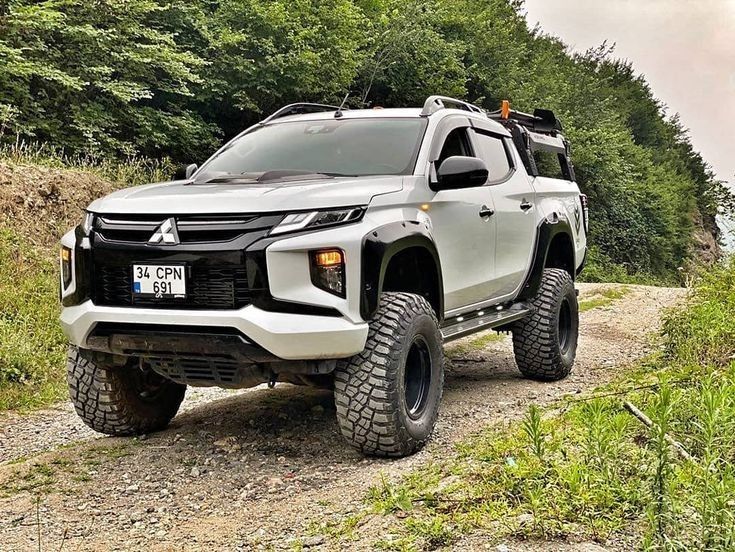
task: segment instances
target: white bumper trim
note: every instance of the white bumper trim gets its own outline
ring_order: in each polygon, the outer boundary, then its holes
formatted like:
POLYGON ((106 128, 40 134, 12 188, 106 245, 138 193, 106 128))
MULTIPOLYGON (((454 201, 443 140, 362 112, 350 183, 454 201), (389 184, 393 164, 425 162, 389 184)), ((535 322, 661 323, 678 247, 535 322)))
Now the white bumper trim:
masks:
POLYGON ((236 311, 194 311, 111 307, 95 306, 90 300, 79 305, 62 308, 61 321, 64 332, 72 344, 83 347, 96 324, 100 322, 181 326, 203 326, 236 328, 252 341, 278 357, 288 360, 329 359, 348 357, 363 351, 367 337, 368 327, 366 323, 353 323, 344 318, 268 312, 251 305, 236 311))

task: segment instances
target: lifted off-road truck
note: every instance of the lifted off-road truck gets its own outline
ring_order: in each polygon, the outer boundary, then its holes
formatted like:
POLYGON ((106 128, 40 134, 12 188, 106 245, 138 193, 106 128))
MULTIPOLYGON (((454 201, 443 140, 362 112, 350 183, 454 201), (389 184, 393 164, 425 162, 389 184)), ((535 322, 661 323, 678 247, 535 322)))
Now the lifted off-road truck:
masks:
POLYGON ((492 114, 460 100, 432 95, 421 109, 346 110, 333 106, 294 103, 233 138, 200 168, 190 164, 173 181, 118 191, 91 204, 82 223, 61 239, 61 322, 69 339, 68 378, 71 398, 79 415, 93 430, 112 435, 135 435, 163 429, 176 414, 188 385, 239 388, 284 382, 333 388, 339 425, 345 438, 365 454, 392 456, 409 455, 427 442, 437 419, 443 384, 443 343, 483 330, 511 331, 518 369, 527 377, 555 381, 570 374, 578 338, 578 308, 574 282, 585 261, 587 222, 586 200, 576 185, 568 144, 552 111, 538 110, 532 115, 512 111, 507 104, 492 114))

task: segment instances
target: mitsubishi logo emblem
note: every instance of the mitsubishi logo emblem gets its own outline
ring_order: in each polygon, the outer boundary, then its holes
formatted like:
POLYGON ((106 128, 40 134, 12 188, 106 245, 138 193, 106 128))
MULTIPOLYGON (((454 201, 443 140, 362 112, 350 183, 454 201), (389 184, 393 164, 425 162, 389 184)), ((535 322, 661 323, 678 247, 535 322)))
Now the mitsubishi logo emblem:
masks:
POLYGON ((155 244, 159 243, 175 245, 180 243, 174 218, 168 218, 157 228, 155 232, 149 240, 148 243, 155 244))

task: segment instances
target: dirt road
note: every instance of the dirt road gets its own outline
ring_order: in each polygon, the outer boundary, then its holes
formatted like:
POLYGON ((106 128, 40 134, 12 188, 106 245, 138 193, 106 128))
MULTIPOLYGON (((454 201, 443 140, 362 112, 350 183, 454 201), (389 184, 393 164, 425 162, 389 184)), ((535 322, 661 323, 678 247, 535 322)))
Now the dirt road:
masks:
MULTIPOLYGON (((405 460, 364 459, 341 441, 330 392, 286 385, 242 391, 193 390, 169 430, 138 439, 100 437, 85 428, 66 403, 28 416, 0 414, 0 550, 37 550, 39 533, 44 550, 141 550, 228 550, 289 549, 298 538, 313 549, 330 548, 322 536, 313 536, 318 525, 359 508, 368 488, 384 477, 393 478, 428 460, 447 454, 456 441, 488 424, 521 416, 530 403, 547 404, 562 395, 587 391, 613 377, 617 370, 643 356, 653 348, 652 334, 659 326, 661 311, 683 297, 683 290, 632 286, 623 298, 582 313, 580 346, 574 373, 564 381, 547 385, 522 379, 514 366, 509 337, 489 341, 481 347, 471 337, 448 350, 446 389, 435 437, 425 450, 405 460)), ((612 286, 581 284, 582 300, 612 286)))

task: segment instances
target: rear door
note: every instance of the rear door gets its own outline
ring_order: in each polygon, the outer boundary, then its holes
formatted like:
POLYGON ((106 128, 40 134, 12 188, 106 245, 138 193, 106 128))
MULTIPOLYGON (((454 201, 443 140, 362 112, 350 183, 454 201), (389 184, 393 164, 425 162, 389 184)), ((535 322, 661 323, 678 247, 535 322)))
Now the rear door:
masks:
POLYGON ((490 295, 495 298, 503 298, 513 294, 522 284, 532 261, 536 230, 535 219, 535 192, 530 179, 522 165, 513 155, 514 147, 510 139, 475 125, 471 135, 479 157, 486 162, 490 175, 487 187, 492 196, 495 209, 495 236, 494 279, 490 287, 490 295))
MULTIPOLYGON (((456 190, 443 190, 435 193, 428 210, 432 225, 434 239, 440 256, 445 296, 445 310, 449 311, 483 301, 489 297, 494 277, 495 237, 496 220, 490 215, 494 210, 492 194, 488 186, 456 190)), ((459 116, 448 118, 441 122, 432 144, 431 160, 435 161, 434 165, 437 170, 443 161, 452 156, 476 156, 470 134, 471 130, 468 118, 459 116)))

